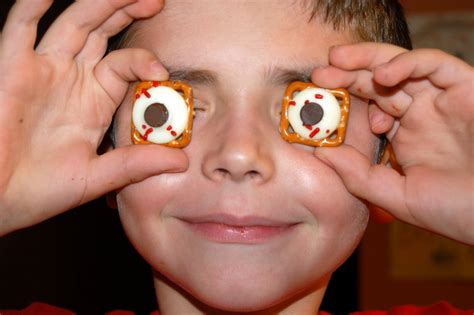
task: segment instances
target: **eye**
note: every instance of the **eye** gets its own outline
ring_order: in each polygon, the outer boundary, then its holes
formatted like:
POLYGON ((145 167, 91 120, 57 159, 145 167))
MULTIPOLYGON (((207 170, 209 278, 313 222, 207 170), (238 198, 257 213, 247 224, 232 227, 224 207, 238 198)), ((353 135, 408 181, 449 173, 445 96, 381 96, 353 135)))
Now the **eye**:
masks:
POLYGON ((195 117, 203 114, 207 112, 207 108, 206 104, 202 101, 198 99, 195 98, 194 101, 194 113, 193 111, 194 117, 195 117))
POLYGON ((175 144, 169 146, 182 147, 188 143, 178 142, 184 133, 189 134, 186 138, 190 138, 190 128, 192 128, 192 117, 189 116, 192 111, 192 97, 189 86, 189 91, 184 91, 185 97, 175 89, 181 87, 182 82, 143 82, 138 86, 133 107, 132 120, 133 125, 132 132, 132 138, 136 144, 144 141, 159 144, 175 144), (191 99, 191 104, 187 103, 186 99, 191 99))
POLYGON ((291 126, 295 132, 305 139, 318 140, 323 139, 331 135, 339 126, 341 118, 341 112, 339 103, 335 96, 326 90, 319 88, 308 88, 298 93, 289 104, 288 111, 288 119, 291 126))
POLYGON ((329 90, 317 87, 312 82, 306 82, 294 81, 287 88, 283 100, 280 124, 280 133, 283 139, 291 143, 299 143, 312 146, 335 146, 340 145, 344 141, 350 106, 350 97, 348 91, 342 88, 329 90))

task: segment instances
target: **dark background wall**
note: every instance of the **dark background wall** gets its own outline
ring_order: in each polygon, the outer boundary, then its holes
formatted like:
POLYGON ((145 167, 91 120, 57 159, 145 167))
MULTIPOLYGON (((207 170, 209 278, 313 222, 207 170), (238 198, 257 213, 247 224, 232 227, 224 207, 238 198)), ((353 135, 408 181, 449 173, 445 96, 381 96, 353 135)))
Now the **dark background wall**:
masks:
MULTIPOLYGON (((104 197, 35 226, 0 238, 0 309, 21 309, 36 301, 48 303, 75 311, 81 314, 102 314, 107 311, 118 309, 132 310, 139 314, 149 313, 157 308, 152 281, 152 273, 149 267, 137 253, 128 241, 123 231, 116 210, 108 209, 104 197)), ((355 254, 335 273, 323 304, 323 309, 342 314, 357 310, 357 254, 355 254)), ((39 31, 40 37, 54 18, 72 2, 63 0, 54 2, 53 6, 41 21, 39 31)), ((4 22, 7 13, 14 0, 0 0, 0 25, 4 22)))

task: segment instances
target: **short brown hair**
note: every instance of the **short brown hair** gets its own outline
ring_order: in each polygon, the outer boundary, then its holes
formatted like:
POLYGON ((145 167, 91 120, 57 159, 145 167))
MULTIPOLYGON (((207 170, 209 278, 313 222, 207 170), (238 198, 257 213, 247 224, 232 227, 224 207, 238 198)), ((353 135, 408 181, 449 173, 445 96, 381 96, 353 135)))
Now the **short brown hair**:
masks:
POLYGON ((321 17, 324 22, 332 24, 335 30, 352 29, 357 37, 362 41, 379 42, 391 43, 408 49, 412 48, 409 32, 403 9, 398 0, 311 0, 305 4, 309 5, 311 10, 311 19, 317 16, 321 17))

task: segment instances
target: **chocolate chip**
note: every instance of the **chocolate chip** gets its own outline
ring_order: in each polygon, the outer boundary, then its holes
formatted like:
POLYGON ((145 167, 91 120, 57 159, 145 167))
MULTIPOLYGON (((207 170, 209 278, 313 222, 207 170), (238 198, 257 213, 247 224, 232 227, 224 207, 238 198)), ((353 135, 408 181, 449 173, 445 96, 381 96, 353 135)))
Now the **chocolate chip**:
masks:
POLYGON ((302 108, 300 112, 300 117, 303 123, 303 125, 310 126, 314 125, 321 121, 324 114, 324 111, 322 107, 317 103, 310 102, 305 104, 302 108))
POLYGON ((147 124, 152 127, 159 127, 165 124, 168 119, 169 115, 167 108, 162 104, 160 103, 154 103, 150 105, 149 105, 147 109, 145 111, 144 117, 147 124))

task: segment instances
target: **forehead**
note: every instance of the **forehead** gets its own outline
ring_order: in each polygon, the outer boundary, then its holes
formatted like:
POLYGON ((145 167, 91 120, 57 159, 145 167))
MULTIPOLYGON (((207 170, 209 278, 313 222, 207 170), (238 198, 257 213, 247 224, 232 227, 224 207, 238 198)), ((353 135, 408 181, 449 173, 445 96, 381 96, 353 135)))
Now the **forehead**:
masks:
POLYGON ((310 20, 311 10, 295 1, 207 1, 175 1, 169 0, 162 12, 150 19, 136 23, 131 29, 128 46, 142 47, 154 51, 165 65, 169 68, 177 67, 214 68, 243 71, 249 68, 264 64, 280 65, 290 68, 299 68, 307 65, 327 63, 327 51, 330 46, 354 41, 348 32, 335 32, 332 27, 321 22, 317 17, 310 20))

